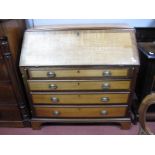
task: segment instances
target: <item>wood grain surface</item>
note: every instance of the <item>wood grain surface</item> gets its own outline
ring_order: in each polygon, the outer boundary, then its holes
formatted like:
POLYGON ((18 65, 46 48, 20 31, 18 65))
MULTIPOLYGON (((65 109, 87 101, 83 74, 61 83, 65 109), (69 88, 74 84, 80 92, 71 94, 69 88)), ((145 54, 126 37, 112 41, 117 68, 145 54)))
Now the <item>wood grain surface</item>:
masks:
POLYGON ((89 94, 82 93, 80 94, 70 94, 72 93, 64 94, 42 94, 38 93, 40 94, 32 94, 32 100, 34 104, 68 104, 119 104, 117 103, 123 104, 127 104, 128 100, 129 93, 120 94, 122 93, 118 94, 113 93, 113 94, 104 93, 100 94, 96 93, 92 94, 93 93, 89 94), (56 100, 51 100, 54 98, 56 100))
POLYGON ((124 117, 126 115, 127 107, 109 107, 103 106, 105 107, 75 107, 66 107, 68 108, 62 107, 35 107, 35 112, 37 117, 65 117, 72 118, 77 117, 75 118, 83 117, 87 118, 94 117, 104 118, 105 117, 124 117), (106 114, 102 114, 102 111, 106 111, 106 114), (57 112, 58 114, 56 115, 53 113, 57 112))
POLYGON ((65 30, 61 31, 57 30, 53 31, 41 30, 38 29, 33 31, 27 31, 25 32, 20 61, 20 66, 49 66, 84 65, 124 65, 128 64, 133 65, 138 65, 139 63, 138 55, 133 38, 134 34, 130 29, 126 31, 122 31, 116 29, 104 30, 65 30))
POLYGON ((127 69, 121 68, 123 69, 76 69, 78 70, 74 69, 56 69, 48 68, 50 69, 38 70, 33 69, 35 70, 33 70, 29 69, 29 72, 30 78, 45 78, 49 77, 48 74, 48 73, 52 73, 56 75, 52 78, 67 77, 71 77, 69 78, 74 77, 106 77, 106 74, 103 73, 109 72, 109 77, 117 77, 115 76, 122 77, 127 77, 128 75, 128 73, 129 69, 125 68, 127 69))
POLYGON ((131 81, 130 80, 122 81, 124 80, 117 81, 111 80, 95 81, 91 80, 87 81, 79 81, 81 80, 73 81, 56 81, 44 80, 40 81, 28 80, 28 84, 31 91, 35 91, 36 90, 41 91, 45 91, 45 90, 49 91, 62 90, 128 90, 130 89, 130 85, 131 81), (109 87, 105 87, 104 89, 103 85, 109 85, 109 87), (49 86, 54 85, 55 87, 54 89, 49 86))

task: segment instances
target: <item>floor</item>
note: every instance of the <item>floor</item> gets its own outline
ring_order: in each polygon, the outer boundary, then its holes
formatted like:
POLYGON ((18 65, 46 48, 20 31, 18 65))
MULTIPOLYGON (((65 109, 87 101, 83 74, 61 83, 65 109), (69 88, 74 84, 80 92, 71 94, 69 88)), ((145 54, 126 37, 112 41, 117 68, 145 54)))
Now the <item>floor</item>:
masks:
POLYGON ((132 125, 131 129, 129 130, 124 130, 120 129, 120 126, 112 125, 50 125, 48 126, 43 126, 41 130, 33 130, 30 128, 0 128, 0 135, 137 135, 139 130, 139 125, 132 125))

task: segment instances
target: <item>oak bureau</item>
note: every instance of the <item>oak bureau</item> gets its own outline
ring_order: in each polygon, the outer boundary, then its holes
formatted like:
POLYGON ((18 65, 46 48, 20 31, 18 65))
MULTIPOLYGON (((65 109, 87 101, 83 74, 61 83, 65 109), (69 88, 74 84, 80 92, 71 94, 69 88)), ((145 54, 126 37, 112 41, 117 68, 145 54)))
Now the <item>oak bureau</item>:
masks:
POLYGON ((134 93, 134 90, 139 63, 139 58, 135 38, 135 31, 127 26, 117 25, 57 25, 59 26, 39 27, 29 29, 25 32, 20 59, 20 68, 30 104, 32 117, 31 122, 33 129, 39 129, 42 124, 49 123, 115 123, 119 123, 123 129, 129 129, 131 124, 130 109, 134 93))

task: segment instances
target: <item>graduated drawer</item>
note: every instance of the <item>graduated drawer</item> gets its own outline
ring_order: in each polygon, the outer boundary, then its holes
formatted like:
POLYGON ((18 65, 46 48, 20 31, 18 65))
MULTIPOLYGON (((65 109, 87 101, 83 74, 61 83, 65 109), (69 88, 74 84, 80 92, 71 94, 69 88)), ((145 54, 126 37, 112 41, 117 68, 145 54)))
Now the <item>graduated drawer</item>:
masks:
POLYGON ((128 101, 129 93, 65 93, 67 94, 61 93, 50 94, 46 93, 32 93, 32 100, 34 104, 119 104, 117 103, 123 104, 127 104, 128 101))
POLYGON ((131 81, 129 80, 110 80, 80 80, 76 81, 70 80, 72 81, 62 80, 57 81, 55 80, 28 80, 29 89, 32 91, 51 91, 72 90, 107 90, 129 90, 130 88, 131 81))
POLYGON ((35 106, 34 110, 36 118, 37 117, 47 117, 52 118, 56 117, 73 118, 87 118, 94 117, 98 118, 105 117, 124 117, 126 115, 127 111, 127 106, 112 106, 114 107, 106 106, 98 106, 86 107, 82 106, 76 107, 47 107, 35 106))
POLYGON ((81 77, 126 77, 131 75, 131 72, 129 68, 125 68, 103 69, 58 69, 46 68, 32 69, 30 67, 29 72, 29 77, 32 78, 66 78, 64 77, 68 78, 81 77))

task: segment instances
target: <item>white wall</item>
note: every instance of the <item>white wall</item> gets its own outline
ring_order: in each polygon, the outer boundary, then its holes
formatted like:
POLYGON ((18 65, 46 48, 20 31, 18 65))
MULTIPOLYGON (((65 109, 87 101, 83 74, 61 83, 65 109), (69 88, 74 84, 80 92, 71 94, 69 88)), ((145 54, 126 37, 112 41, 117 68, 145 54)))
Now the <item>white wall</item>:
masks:
POLYGON ((128 24, 133 27, 155 27, 155 19, 28 19, 27 22, 28 27, 33 27, 33 25, 35 26, 46 25, 63 24, 85 24, 94 23, 92 24, 99 23, 124 23, 128 24))

